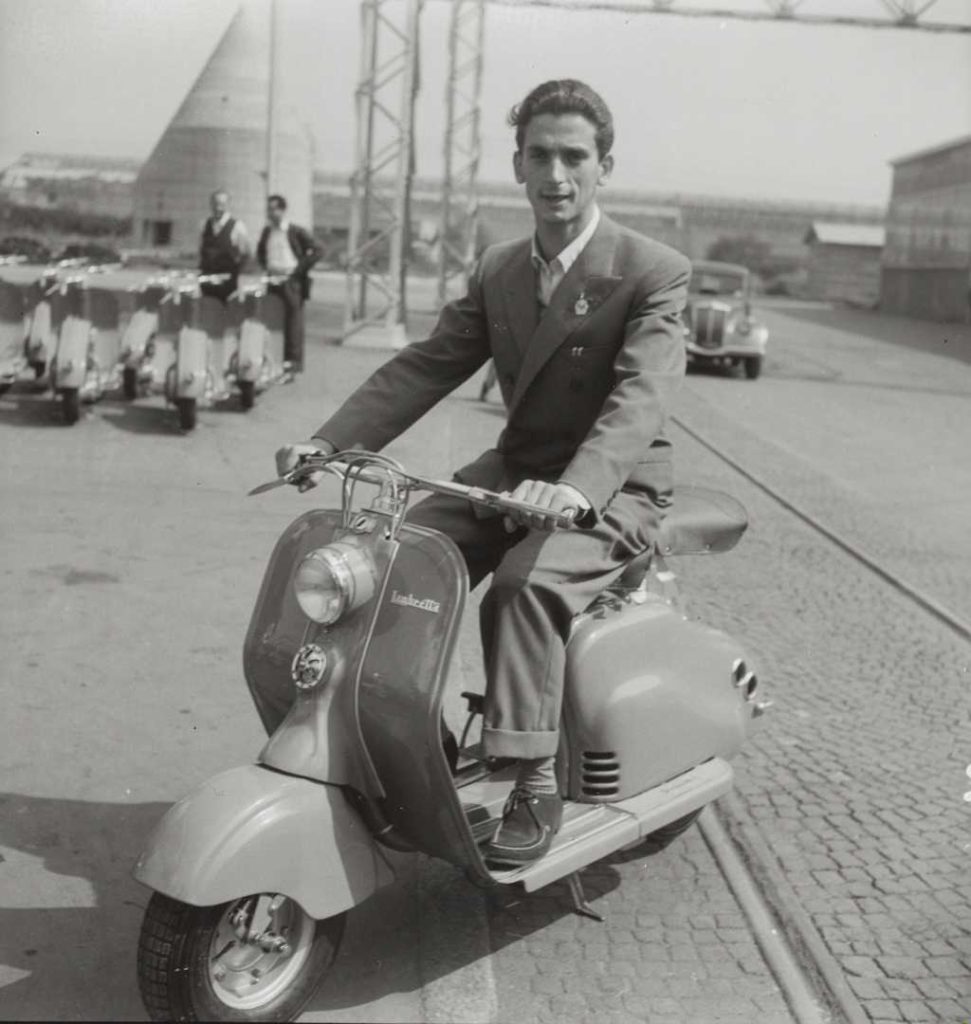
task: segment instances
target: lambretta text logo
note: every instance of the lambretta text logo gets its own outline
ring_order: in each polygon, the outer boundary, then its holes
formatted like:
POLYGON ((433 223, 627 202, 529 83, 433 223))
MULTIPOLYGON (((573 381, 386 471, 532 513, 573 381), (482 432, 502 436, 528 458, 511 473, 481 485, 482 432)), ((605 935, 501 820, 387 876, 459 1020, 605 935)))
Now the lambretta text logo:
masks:
POLYGON ((412 594, 401 594, 395 590, 392 593, 390 600, 392 604, 408 607, 437 614, 440 612, 440 603, 431 599, 421 599, 412 594))

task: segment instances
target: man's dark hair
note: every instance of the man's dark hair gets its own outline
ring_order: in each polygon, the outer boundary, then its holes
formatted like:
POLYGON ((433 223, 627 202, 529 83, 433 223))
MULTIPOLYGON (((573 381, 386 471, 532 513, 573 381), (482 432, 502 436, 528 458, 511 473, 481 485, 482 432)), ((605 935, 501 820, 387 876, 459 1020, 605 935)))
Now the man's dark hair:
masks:
POLYGON ((586 118, 594 127, 599 159, 603 159, 611 150, 614 140, 613 118, 609 108, 601 96, 585 83, 574 79, 549 80, 533 89, 520 104, 512 108, 508 117, 509 124, 516 129, 517 150, 522 150, 526 129, 532 118, 542 114, 578 114, 586 118))
POLYGON ((271 194, 267 200, 268 205, 276 206, 283 210, 287 209, 287 201, 281 194, 271 194))

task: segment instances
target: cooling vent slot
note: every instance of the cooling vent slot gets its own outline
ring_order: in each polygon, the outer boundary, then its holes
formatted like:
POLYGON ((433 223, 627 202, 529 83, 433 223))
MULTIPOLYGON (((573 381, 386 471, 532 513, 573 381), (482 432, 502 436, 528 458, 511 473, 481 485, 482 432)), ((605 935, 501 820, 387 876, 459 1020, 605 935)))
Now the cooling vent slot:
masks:
POLYGON ((620 764, 615 752, 584 752, 582 759, 582 791, 585 796, 603 797, 615 795, 619 792, 620 776, 620 764))

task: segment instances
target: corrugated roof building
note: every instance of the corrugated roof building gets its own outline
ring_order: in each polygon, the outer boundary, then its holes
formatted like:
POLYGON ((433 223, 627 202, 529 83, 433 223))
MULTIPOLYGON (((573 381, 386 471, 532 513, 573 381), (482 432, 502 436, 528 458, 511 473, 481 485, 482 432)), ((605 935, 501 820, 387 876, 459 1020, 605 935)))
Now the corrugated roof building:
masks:
POLYGON ((804 239, 809 251, 807 290, 812 297, 832 301, 839 301, 870 308, 877 304, 880 294, 881 257, 885 239, 885 229, 877 225, 813 222, 804 239))
POLYGON ((892 161, 893 179, 887 222, 887 242, 884 250, 881 285, 881 307, 887 311, 936 320, 965 322, 971 320, 971 135, 892 161))
MULTIPOLYGON (((134 190, 133 244, 190 251, 197 247, 211 192, 220 187, 230 192, 232 213, 243 221, 254 239, 265 220, 270 100, 272 6, 270 0, 248 0, 238 10, 214 52, 138 175, 134 190)), ((269 169, 270 191, 286 195, 292 220, 309 228, 312 224, 313 149, 311 136, 290 105, 275 92, 273 166, 269 169)))

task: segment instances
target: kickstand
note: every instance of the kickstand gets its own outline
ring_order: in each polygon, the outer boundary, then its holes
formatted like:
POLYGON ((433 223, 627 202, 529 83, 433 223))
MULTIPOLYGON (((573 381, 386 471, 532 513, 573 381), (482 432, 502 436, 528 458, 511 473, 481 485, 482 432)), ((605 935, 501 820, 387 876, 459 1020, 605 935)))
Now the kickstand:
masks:
POLYGON ((579 871, 568 876, 567 880, 576 913, 602 923, 604 922, 604 917, 595 911, 587 901, 579 871))

